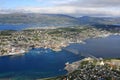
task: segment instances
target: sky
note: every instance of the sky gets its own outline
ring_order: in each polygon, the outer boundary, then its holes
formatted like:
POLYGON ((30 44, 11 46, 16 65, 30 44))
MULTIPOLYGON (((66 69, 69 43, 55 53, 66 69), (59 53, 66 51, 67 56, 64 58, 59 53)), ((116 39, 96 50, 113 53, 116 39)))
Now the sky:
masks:
POLYGON ((117 17, 120 16, 120 0, 0 0, 0 13, 18 12, 30 12, 39 13, 56 14, 65 14, 77 16, 113 16, 117 17))

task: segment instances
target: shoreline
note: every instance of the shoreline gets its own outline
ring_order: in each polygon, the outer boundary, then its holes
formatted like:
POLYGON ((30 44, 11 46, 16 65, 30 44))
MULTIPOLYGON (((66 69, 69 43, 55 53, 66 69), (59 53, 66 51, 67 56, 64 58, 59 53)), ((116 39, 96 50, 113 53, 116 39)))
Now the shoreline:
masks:
MULTIPOLYGON (((40 47, 36 46, 31 48, 29 46, 29 48, 25 50, 23 48, 23 52, 14 53, 16 52, 14 52, 3 55, 0 55, 0 57, 6 56, 10 56, 23 55, 31 49, 34 48, 42 48, 47 49, 48 48, 54 51, 60 51, 64 48, 70 45, 71 44, 77 43, 80 44, 88 44, 84 41, 86 40, 91 38, 86 38, 88 39, 86 39, 82 41, 81 40, 78 42, 70 42, 65 45, 66 44, 60 46, 62 47, 59 48, 54 48, 54 49, 50 47, 40 47), (13 54, 12 55, 12 53, 13 53, 13 54)), ((111 36, 120 36, 120 34, 118 33, 114 33, 116 34, 110 34, 108 35, 107 33, 107 36, 104 36, 94 37, 90 39, 102 38, 105 38, 111 36)), ((21 50, 22 50, 22 49, 21 48, 21 50)))
POLYGON ((116 59, 115 57, 115 59, 111 58, 112 59, 108 59, 104 58, 106 59, 100 58, 95 59, 88 57, 83 59, 69 64, 68 62, 66 65, 65 70, 69 71, 68 72, 67 74, 59 76, 53 77, 51 77, 39 79, 36 80, 65 80, 63 79, 68 80, 70 79, 71 80, 75 78, 78 78, 79 80, 79 77, 74 75, 82 75, 80 76, 86 75, 87 77, 89 76, 90 78, 89 74, 87 74, 89 70, 90 72, 88 73, 92 73, 93 77, 95 75, 96 77, 96 73, 93 73, 96 71, 98 73, 102 71, 102 72, 106 71, 108 73, 104 73, 107 74, 108 74, 108 76, 106 74, 106 78, 107 77, 109 77, 109 72, 110 73, 112 74, 111 72, 115 71, 116 72, 119 74, 120 72, 120 59, 116 59))
POLYGON ((80 64, 82 64, 82 62, 86 62, 86 61, 94 63, 97 65, 105 65, 106 64, 118 66, 120 67, 120 59, 116 58, 112 58, 108 59, 106 58, 102 59, 104 58, 98 58, 96 59, 89 57, 82 59, 81 60, 70 63, 67 63, 64 69, 68 71, 68 73, 71 73, 79 68, 80 64))
POLYGON ((6 32, 2 31, 0 32, 4 35, 0 35, 1 41, 0 49, 1 47, 0 52, 0 56, 9 55, 19 54, 21 53, 20 50, 23 50, 22 54, 23 53, 24 53, 30 49, 31 48, 46 48, 44 49, 48 48, 52 49, 54 51, 61 51, 62 49, 63 48, 68 46, 72 43, 75 43, 86 44, 85 40, 92 38, 94 39, 95 38, 104 38, 108 37, 112 35, 120 35, 120 33, 112 33, 108 31, 96 29, 97 28, 85 27, 73 27, 75 28, 71 27, 73 28, 62 28, 52 29, 48 29, 44 28, 46 29, 30 30, 17 31, 9 32, 10 31, 6 32), (17 50, 17 54, 16 52, 17 50))

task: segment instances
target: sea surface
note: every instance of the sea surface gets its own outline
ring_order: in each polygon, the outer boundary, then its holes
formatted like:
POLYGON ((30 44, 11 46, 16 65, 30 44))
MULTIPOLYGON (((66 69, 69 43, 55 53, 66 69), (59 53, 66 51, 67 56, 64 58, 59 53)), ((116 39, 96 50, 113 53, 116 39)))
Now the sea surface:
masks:
POLYGON ((0 57, 0 78, 10 78, 19 80, 30 79, 28 80, 32 79, 36 79, 49 77, 53 77, 65 74, 68 72, 65 70, 64 71, 65 63, 68 62, 70 63, 81 59, 84 58, 79 55, 77 55, 73 53, 63 50, 58 52, 52 51, 51 49, 47 49, 39 48, 37 49, 33 49, 29 51, 29 52, 24 55, 18 56, 12 56, 0 57))
POLYGON ((30 27, 31 26, 32 28, 32 25, 28 24, 15 24, 17 25, 11 24, 0 24, 0 30, 22 30, 30 27))
POLYGON ((74 44, 69 45, 71 46, 66 47, 67 51, 72 50, 72 51, 75 50, 78 55, 78 53, 85 54, 89 54, 98 58, 100 57, 105 58, 120 58, 120 36, 118 35, 111 35, 111 36, 104 38, 97 38, 93 39, 93 38, 85 40, 85 43, 87 44, 76 44, 78 43, 74 44))

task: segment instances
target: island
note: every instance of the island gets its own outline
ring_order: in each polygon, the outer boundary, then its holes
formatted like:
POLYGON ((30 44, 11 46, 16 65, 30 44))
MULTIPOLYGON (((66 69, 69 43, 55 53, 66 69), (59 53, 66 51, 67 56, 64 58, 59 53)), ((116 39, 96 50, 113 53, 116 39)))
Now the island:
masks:
POLYGON ((106 37, 110 35, 117 34, 106 30, 105 30, 93 27, 87 26, 78 26, 76 27, 57 27, 59 28, 55 27, 51 28, 50 27, 46 28, 42 28, 32 29, 34 28, 22 30, 21 31, 9 30, 0 31, 0 56, 13 55, 23 54, 24 53, 28 51, 32 48, 49 48, 55 51, 59 51, 64 47, 68 46, 71 43, 85 43, 84 40, 91 38, 93 38, 106 37))

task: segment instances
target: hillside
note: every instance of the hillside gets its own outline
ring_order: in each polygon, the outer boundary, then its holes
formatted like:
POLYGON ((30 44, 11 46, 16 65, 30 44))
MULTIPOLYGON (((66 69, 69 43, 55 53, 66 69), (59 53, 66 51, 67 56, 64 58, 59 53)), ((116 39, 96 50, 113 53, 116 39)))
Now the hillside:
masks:
POLYGON ((94 26, 98 25, 97 26, 102 24, 103 25, 107 25, 120 24, 120 17, 117 18, 113 17, 91 17, 87 16, 77 17, 78 18, 70 16, 61 14, 47 14, 31 13, 12 13, 10 14, 0 14, 0 24, 28 24, 37 26, 41 27, 45 27, 47 26, 52 27, 50 26, 55 27, 59 27, 57 26, 62 27, 72 26, 87 25, 85 24, 94 26))
POLYGON ((80 23, 78 19, 70 16, 59 14, 39 14, 35 13, 37 14, 33 13, 25 13, 27 14, 23 13, 14 13, 10 14, 0 14, 0 24, 38 24, 40 26, 66 26, 79 25, 80 23))
POLYGON ((120 24, 120 17, 115 18, 117 17, 95 17, 83 16, 84 17, 80 17, 79 19, 81 22, 81 24, 93 24, 91 25, 96 24, 108 24, 106 25, 110 24, 109 25, 113 24, 111 25, 116 24, 120 24))

